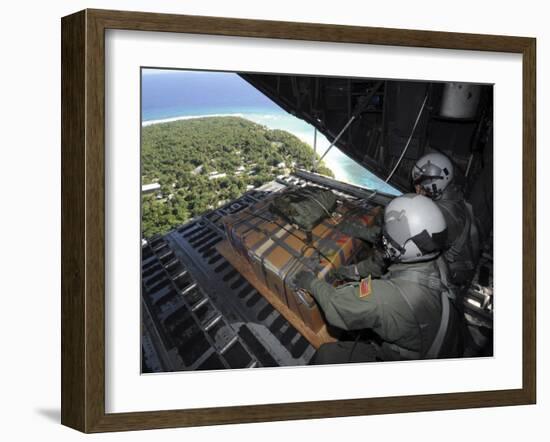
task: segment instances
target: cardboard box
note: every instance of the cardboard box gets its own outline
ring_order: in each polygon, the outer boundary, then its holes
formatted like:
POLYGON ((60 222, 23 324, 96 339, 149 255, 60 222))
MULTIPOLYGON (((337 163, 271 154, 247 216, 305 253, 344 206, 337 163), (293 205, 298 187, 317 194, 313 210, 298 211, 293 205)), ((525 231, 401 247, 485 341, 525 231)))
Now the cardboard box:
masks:
POLYGON ((238 253, 253 270, 254 275, 310 328, 315 334, 326 324, 322 313, 313 298, 305 291, 295 289, 292 283, 296 274, 303 269, 310 270, 320 278, 327 280, 330 270, 351 263, 358 252, 365 248, 364 243, 341 232, 337 228, 340 223, 351 218, 370 225, 374 222, 374 213, 367 215, 365 211, 353 206, 349 203, 339 203, 333 217, 326 219, 312 229, 310 234, 300 230, 269 210, 271 199, 269 197, 235 214, 224 217, 223 221, 229 242, 235 253, 238 253))

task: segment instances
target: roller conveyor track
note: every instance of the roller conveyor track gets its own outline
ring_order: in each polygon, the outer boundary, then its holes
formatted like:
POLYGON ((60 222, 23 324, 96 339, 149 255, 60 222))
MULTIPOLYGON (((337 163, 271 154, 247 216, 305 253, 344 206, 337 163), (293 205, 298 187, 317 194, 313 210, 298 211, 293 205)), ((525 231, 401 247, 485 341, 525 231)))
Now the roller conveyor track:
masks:
POLYGON ((277 191, 289 185, 304 185, 306 180, 294 177, 290 180, 269 183, 260 190, 252 191, 218 209, 208 212, 163 236, 151 237, 142 250, 142 334, 143 364, 142 371, 147 372, 304 365, 308 363, 315 350, 300 333, 254 289, 224 257, 219 254, 215 246, 225 237, 221 220, 224 215, 242 210, 260 200, 273 191, 277 191))
MULTIPOLYGON (((281 177, 259 189, 253 190, 219 208, 206 213, 164 235, 150 238, 142 249, 142 372, 153 372, 306 365, 312 357, 314 349, 302 335, 250 285, 246 279, 218 252, 216 246, 226 237, 221 220, 225 215, 237 212, 263 199, 269 194, 291 186, 318 185, 331 188, 338 196, 354 200, 361 206, 365 200, 364 190, 336 181, 332 187, 329 179, 322 177, 318 180, 311 174, 298 174, 281 177)), ((464 299, 465 315, 468 323, 477 329, 492 331, 492 253, 489 245, 482 258, 472 285, 464 299)), ((387 201, 376 201, 383 205, 387 201)))

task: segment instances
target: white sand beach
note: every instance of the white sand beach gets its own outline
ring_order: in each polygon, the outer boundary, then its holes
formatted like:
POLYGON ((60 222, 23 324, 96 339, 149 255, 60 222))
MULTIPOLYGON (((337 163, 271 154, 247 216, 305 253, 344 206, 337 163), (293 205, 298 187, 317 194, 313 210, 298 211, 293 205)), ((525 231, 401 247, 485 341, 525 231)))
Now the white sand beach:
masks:
POLYGON ((192 119, 214 117, 225 117, 229 116, 246 118, 244 114, 240 113, 229 113, 227 114, 218 114, 198 115, 180 116, 167 118, 163 119, 144 121, 142 121, 142 127, 158 124, 166 123, 171 122, 182 120, 187 120, 192 119))

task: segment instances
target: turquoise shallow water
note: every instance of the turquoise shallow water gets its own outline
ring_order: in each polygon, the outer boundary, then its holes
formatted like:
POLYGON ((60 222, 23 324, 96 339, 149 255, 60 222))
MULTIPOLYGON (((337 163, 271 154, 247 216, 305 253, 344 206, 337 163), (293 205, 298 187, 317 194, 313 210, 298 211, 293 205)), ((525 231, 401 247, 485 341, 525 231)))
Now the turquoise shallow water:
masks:
MULTIPOLYGON (((310 124, 289 114, 235 74, 227 73, 192 73, 185 71, 169 71, 169 73, 160 73, 142 76, 142 124, 153 124, 159 120, 219 115, 237 115, 272 129, 280 129, 290 132, 313 147, 314 129, 310 124)), ((334 147, 333 147, 324 159, 325 165, 331 169, 338 180, 352 184, 396 195, 401 193, 392 187, 334 147)), ((331 143, 318 131, 317 136, 317 152, 322 155, 331 143)))
MULTIPOLYGON (((325 165, 331 169, 337 180, 372 189, 377 189, 383 192, 397 195, 401 193, 376 176, 343 153, 338 148, 333 147, 328 153, 324 159, 325 165)), ((293 116, 287 113, 282 114, 244 114, 244 117, 273 129, 281 129, 292 133, 313 147, 314 141, 314 127, 308 123, 293 116)), ((317 151, 321 156, 331 144, 319 131, 317 134, 317 151)))

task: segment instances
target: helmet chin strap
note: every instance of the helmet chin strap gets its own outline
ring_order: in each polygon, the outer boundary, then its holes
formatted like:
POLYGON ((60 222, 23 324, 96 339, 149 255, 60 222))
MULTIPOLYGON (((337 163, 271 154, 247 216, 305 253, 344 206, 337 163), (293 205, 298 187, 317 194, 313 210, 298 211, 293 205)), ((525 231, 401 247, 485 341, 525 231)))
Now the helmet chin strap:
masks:
POLYGON ((407 239, 401 248, 400 250, 396 250, 397 253, 396 254, 394 260, 396 262, 408 262, 406 261, 407 260, 403 261, 403 256, 406 251, 406 244, 412 241, 412 239, 407 239))
POLYGON ((427 253, 419 257, 413 257, 403 260, 403 256, 407 243, 414 242, 413 238, 408 239, 403 245, 402 247, 395 247, 394 242, 384 238, 383 242, 384 246, 384 254, 385 258, 393 262, 404 262, 402 263, 428 261, 439 255, 440 251, 427 253))
POLYGON ((384 252, 385 258, 393 262, 397 262, 400 261, 400 257, 402 256, 402 250, 399 249, 394 246, 393 241, 388 240, 386 237, 383 237, 384 252))
POLYGON ((429 185, 424 185, 420 183, 419 183, 415 185, 415 189, 416 193, 426 196, 432 199, 437 199, 442 196, 442 191, 436 190, 435 192, 434 190, 429 188, 429 185), (418 192, 416 185, 420 188, 421 192, 418 192))
POLYGON ((395 252, 395 249, 391 249, 390 251, 390 247, 386 246, 384 249, 384 257, 389 260, 393 262, 398 260, 399 254, 398 256, 395 252))

